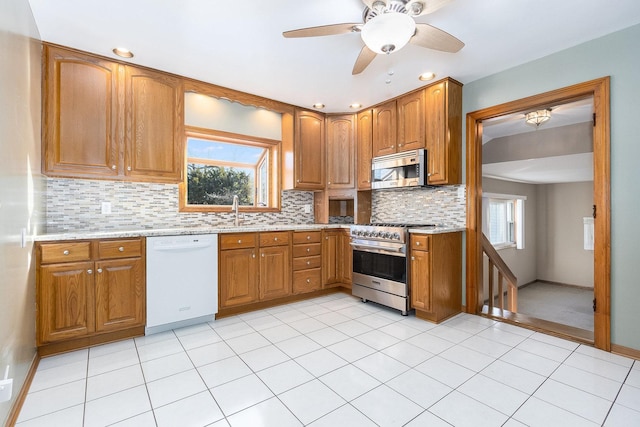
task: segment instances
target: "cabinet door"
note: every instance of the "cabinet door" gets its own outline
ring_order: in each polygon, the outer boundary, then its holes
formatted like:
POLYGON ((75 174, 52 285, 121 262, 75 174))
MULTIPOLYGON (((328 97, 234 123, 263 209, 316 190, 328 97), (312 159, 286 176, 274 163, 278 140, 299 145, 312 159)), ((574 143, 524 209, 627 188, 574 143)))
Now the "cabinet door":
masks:
POLYGON ((115 177, 120 173, 118 127, 121 118, 118 109, 118 95, 119 91, 118 64, 58 48, 45 46, 44 87, 44 127, 44 173, 53 176, 94 177, 115 177))
POLYGON ((266 300, 291 295, 291 253, 288 246, 273 246, 260 249, 260 284, 259 288, 260 294, 260 300, 266 300))
POLYGON ((322 281, 323 287, 328 287, 340 282, 340 273, 338 267, 340 236, 340 230, 328 230, 323 232, 324 237, 322 243, 322 255, 323 259, 322 272, 322 281))
POLYGON ((126 99, 125 174, 131 178, 144 179, 152 179, 156 181, 179 182, 181 178, 182 150, 182 121, 183 93, 179 79, 160 73, 128 66, 126 70, 126 99))
POLYGON ((449 81, 444 81, 425 88, 425 116, 426 144, 428 159, 428 184, 459 184, 461 180, 461 156, 462 88, 457 82, 449 81))
POLYGON ((38 344, 85 336, 94 331, 93 314, 92 306, 93 302, 93 262, 78 262, 76 263, 54 264, 39 267, 38 302, 38 344))
POLYGON ((430 277, 431 253, 426 251, 412 251, 410 260, 411 290, 410 288, 411 300, 411 307, 417 309, 425 311, 432 311, 431 304, 432 299, 431 294, 431 281, 430 277))
POLYGON ((327 188, 334 189, 355 188, 355 136, 354 115, 342 115, 327 117, 327 188))
POLYGON ((373 109, 373 157, 384 155, 391 154, 396 152, 396 140, 397 136, 396 125, 397 121, 396 100, 388 102, 373 109))
POLYGON ((357 186, 358 190, 366 190, 371 189, 371 181, 372 135, 372 110, 367 110, 357 114, 357 186))
POLYGON ((250 303, 254 302, 258 300, 258 272, 255 248, 227 250, 220 251, 220 273, 219 277, 220 307, 228 307, 250 303))
POLYGON ((144 326, 146 317, 145 306, 146 299, 145 294, 143 261, 139 258, 121 259, 96 262, 95 269, 95 304, 96 332, 107 332, 137 326, 144 326))
POLYGON ((295 121, 294 153, 295 161, 294 176, 296 189, 321 190, 325 188, 325 148, 324 119, 322 115, 313 112, 296 110, 295 121))
POLYGON ((352 249, 350 243, 350 235, 349 230, 342 230, 340 234, 340 254, 339 258, 340 274, 340 282, 344 285, 351 285, 352 281, 352 268, 353 262, 352 249))
POLYGON ((413 150, 425 147, 425 130, 424 107, 424 91, 420 91, 409 94, 397 99, 397 115, 398 139, 397 141, 398 151, 402 151, 413 150))

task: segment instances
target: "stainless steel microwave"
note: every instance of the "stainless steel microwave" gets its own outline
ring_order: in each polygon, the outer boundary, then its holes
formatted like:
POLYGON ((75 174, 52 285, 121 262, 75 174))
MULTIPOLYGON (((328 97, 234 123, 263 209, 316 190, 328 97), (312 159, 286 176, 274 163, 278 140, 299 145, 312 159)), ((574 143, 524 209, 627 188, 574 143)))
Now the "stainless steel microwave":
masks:
POLYGON ((371 182, 372 189, 379 189, 409 187, 423 186, 427 186, 427 150, 423 149, 419 149, 382 156, 372 158, 372 178, 371 182))

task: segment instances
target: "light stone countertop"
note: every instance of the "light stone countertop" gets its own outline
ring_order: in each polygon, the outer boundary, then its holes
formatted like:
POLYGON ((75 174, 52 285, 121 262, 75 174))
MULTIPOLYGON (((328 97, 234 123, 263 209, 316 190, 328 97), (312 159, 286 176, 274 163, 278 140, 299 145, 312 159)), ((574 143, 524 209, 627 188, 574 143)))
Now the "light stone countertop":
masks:
POLYGON ((278 231, 319 230, 325 228, 349 228, 349 224, 283 224, 281 225, 266 225, 224 226, 181 227, 157 229, 153 228, 145 229, 136 229, 100 231, 93 230, 85 231, 71 231, 59 233, 47 233, 36 236, 34 241, 53 241, 95 239, 123 238, 165 236, 230 233, 245 232, 278 231))
MULTIPOLYGON (((47 233, 36 236, 34 241, 53 241, 95 239, 125 238, 205 234, 216 234, 225 233, 248 232, 280 231, 319 230, 325 228, 349 228, 350 224, 283 224, 279 225, 266 225, 224 226, 181 227, 156 229, 152 228, 146 229, 135 229, 100 231, 93 230, 89 231, 71 231, 59 233, 47 233)), ((409 229, 409 233, 424 234, 436 234, 465 231, 465 227, 454 227, 442 225, 434 228, 413 228, 409 229)))

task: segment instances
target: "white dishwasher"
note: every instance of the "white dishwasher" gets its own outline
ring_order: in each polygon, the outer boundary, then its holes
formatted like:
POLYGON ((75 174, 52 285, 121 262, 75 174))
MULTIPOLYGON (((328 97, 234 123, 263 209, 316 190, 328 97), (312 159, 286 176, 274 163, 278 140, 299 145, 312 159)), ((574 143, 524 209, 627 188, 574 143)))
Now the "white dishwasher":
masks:
POLYGON ((192 235, 148 237, 146 241, 146 273, 147 317, 145 333, 150 334, 213 320, 218 307, 218 234, 206 234, 204 235, 192 235))

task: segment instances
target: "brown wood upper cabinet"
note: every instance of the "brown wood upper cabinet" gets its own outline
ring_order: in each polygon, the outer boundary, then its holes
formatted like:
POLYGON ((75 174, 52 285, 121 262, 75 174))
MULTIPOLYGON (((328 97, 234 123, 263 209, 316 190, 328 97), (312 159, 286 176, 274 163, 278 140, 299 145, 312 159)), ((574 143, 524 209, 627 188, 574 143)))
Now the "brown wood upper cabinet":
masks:
POLYGON ((424 91, 420 90, 402 96, 394 100, 383 104, 373 109, 373 157, 426 147, 425 146, 424 97, 424 91))
POLYGON ((323 190, 325 187, 325 133, 324 116, 318 113, 296 109, 295 113, 294 128, 294 189, 307 190, 323 190))
POLYGON ((373 127, 372 123, 373 115, 372 110, 366 110, 358 113, 356 122, 357 126, 357 190, 367 190, 371 189, 371 178, 372 140, 372 135, 373 127))
POLYGON ((326 117, 327 138, 327 189, 336 189, 355 188, 355 115, 341 115, 339 116, 330 116, 326 117))
POLYGON ((428 160, 428 183, 434 185, 444 185, 459 184, 461 180, 461 137, 462 97, 462 87, 460 83, 449 79, 444 80, 426 87, 424 91, 425 107, 426 145, 428 160))
POLYGON ((396 145, 397 137, 397 132, 396 128, 397 122, 397 118, 396 101, 394 100, 375 107, 372 111, 373 118, 372 143, 373 150, 372 152, 374 157, 384 155, 395 153, 397 149, 396 145))
POLYGON ((130 66, 92 55, 45 44, 44 53, 44 146, 43 173, 50 176, 176 182, 181 181, 182 165, 181 147, 183 98, 181 79, 163 73, 130 66))

